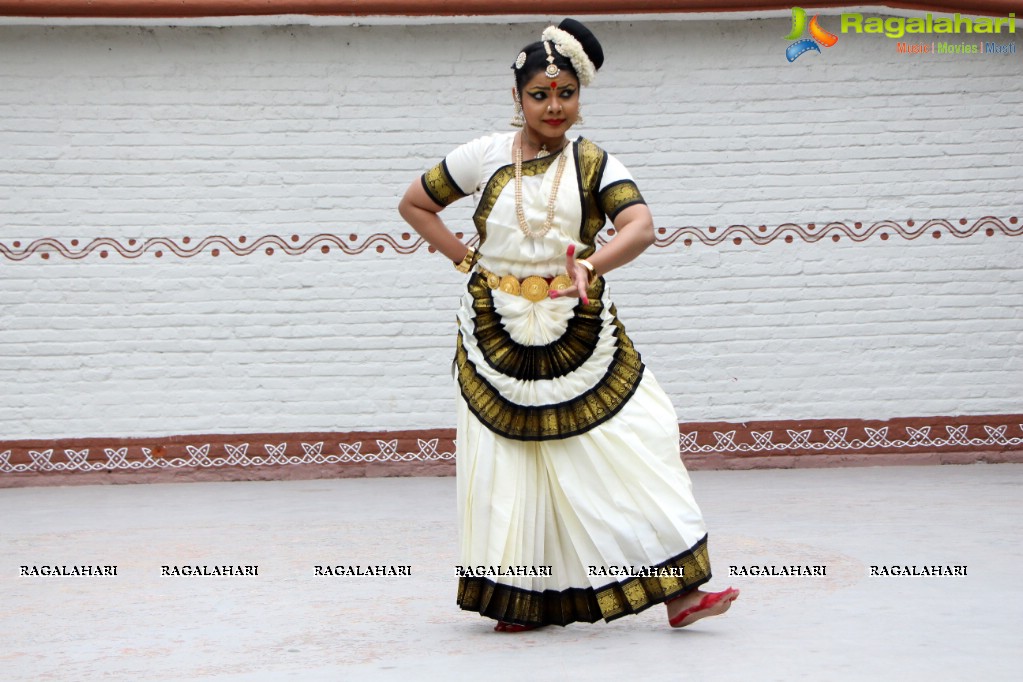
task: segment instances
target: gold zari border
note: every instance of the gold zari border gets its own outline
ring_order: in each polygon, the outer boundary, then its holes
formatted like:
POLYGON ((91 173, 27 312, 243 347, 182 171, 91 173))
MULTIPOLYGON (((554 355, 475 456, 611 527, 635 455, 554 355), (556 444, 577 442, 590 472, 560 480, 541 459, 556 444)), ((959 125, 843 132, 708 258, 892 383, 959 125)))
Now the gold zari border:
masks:
POLYGON ((604 283, 602 279, 597 279, 589 289, 590 302, 587 306, 580 302, 561 337, 545 346, 529 346, 515 342, 502 324, 501 317, 496 311, 491 290, 481 273, 475 272, 466 286, 473 298, 473 309, 475 314, 473 335, 488 365, 501 373, 519 380, 546 380, 566 375, 582 366, 592 355, 598 341, 602 326, 603 296, 604 283))
POLYGON ((617 317, 613 303, 609 310, 614 325, 617 348, 606 372, 594 387, 574 398, 563 402, 536 406, 523 406, 508 400, 479 373, 464 348, 461 333, 457 335, 456 360, 460 390, 470 410, 489 430, 508 438, 527 441, 555 440, 578 435, 586 432, 615 416, 634 394, 642 378, 644 366, 638 353, 617 317))
MULTIPOLYGON (((515 175, 514 165, 509 164, 501 167, 491 176, 483 190, 473 218, 480 240, 478 244, 482 245, 486 239, 486 227, 489 216, 501 194, 515 175)), ((522 173, 523 177, 545 174, 551 167, 555 159, 559 158, 560 154, 552 154, 545 157, 522 162, 522 173)))
POLYGON ((620 211, 635 204, 646 204, 636 184, 631 180, 622 180, 607 187, 600 193, 599 200, 602 211, 613 221, 620 211))
POLYGON ((708 582, 712 578, 706 534, 690 549, 657 565, 653 568, 681 568, 683 575, 679 577, 658 577, 628 578, 601 588, 571 588, 560 591, 551 590, 535 591, 503 585, 486 578, 476 577, 459 579, 457 591, 457 605, 464 610, 477 612, 484 616, 509 623, 529 625, 567 625, 573 622, 593 623, 600 619, 607 621, 637 613, 708 582))
POLYGON ((459 199, 467 196, 454 181, 449 172, 445 161, 442 161, 422 175, 422 183, 425 190, 434 202, 441 206, 447 206, 459 199))
POLYGON ((606 217, 598 201, 597 191, 599 187, 599 182, 607 162, 607 153, 590 140, 580 138, 577 146, 577 169, 583 218, 580 228, 580 240, 586 245, 575 257, 584 259, 594 254, 596 250, 596 237, 606 224, 606 217))
MULTIPOLYGON (((607 153, 590 140, 580 137, 572 147, 572 151, 575 155, 577 188, 580 194, 583 216, 580 228, 580 239, 586 246, 577 254, 577 258, 586 258, 596 252, 596 237, 606 224, 606 217, 598 199, 599 181, 607 162, 607 153)), ((487 221, 499 196, 514 177, 514 165, 506 165, 495 171, 486 184, 473 217, 481 245, 486 241, 487 221)), ((524 162, 522 166, 523 176, 529 176, 546 173, 559 155, 553 154, 549 156, 524 162)))
POLYGON ((682 576, 650 577, 634 577, 619 583, 613 583, 596 591, 596 597, 601 611, 605 619, 609 620, 642 610, 653 604, 666 600, 710 579, 711 573, 706 534, 690 551, 677 556, 655 567, 664 568, 681 569, 682 576))

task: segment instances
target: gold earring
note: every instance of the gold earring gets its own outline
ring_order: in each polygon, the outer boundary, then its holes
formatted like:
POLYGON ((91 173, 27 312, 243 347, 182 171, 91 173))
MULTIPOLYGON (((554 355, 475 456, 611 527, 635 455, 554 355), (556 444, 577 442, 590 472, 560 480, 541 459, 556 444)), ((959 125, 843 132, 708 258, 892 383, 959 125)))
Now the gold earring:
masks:
POLYGON ((581 112, 580 112, 577 117, 575 123, 576 125, 583 124, 585 123, 584 119, 581 112))
POLYGON ((522 110, 520 105, 516 101, 515 108, 515 112, 510 122, 511 126, 520 128, 524 126, 524 118, 522 110))
POLYGON ((520 128, 524 126, 524 117, 518 95, 517 89, 513 90, 515 112, 510 122, 511 126, 520 128))

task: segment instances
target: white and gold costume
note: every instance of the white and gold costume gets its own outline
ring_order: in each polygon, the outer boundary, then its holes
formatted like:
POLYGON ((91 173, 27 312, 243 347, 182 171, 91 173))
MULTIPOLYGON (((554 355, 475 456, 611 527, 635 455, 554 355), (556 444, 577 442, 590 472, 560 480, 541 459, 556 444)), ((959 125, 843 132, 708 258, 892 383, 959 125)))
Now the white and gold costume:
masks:
POLYGON ((456 359, 458 393, 457 478, 461 565, 477 567, 552 566, 551 575, 495 575, 459 578, 458 605, 504 622, 532 625, 609 620, 642 610, 710 580, 706 527, 692 495, 690 479, 679 457, 677 416, 670 401, 640 357, 618 318, 604 277, 594 280, 586 306, 576 297, 530 299, 501 289, 500 278, 553 277, 564 272, 566 248, 574 243, 578 259, 594 253, 596 236, 622 209, 644 201, 626 167, 587 139, 571 140, 560 153, 522 163, 522 205, 529 225, 543 225, 559 156, 568 155, 556 199, 554 227, 541 237, 526 237, 516 215, 512 154, 513 132, 482 137, 461 146, 423 176, 423 186, 434 201, 443 206, 471 194, 477 204, 474 221, 480 237, 479 260, 470 275, 458 315, 456 359), (675 575, 634 576, 620 567, 670 569, 675 575))

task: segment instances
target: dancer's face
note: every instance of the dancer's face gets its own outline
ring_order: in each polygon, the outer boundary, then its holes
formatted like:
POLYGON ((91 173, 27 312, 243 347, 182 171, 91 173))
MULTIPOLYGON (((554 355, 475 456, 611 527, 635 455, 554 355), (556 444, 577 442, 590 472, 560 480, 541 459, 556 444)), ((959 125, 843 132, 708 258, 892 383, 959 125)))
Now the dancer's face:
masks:
POLYGON ((559 139, 576 123, 579 113, 579 80, 567 70, 563 68, 557 77, 550 78, 542 70, 526 82, 520 94, 525 123, 534 138, 547 139, 559 139))

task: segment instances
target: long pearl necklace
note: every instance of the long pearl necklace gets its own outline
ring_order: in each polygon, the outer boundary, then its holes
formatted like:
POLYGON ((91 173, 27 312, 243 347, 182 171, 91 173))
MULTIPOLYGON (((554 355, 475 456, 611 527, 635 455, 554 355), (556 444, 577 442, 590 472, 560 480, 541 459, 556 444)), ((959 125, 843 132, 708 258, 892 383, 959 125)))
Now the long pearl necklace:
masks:
POLYGON ((523 206, 522 189, 522 148, 521 143, 515 147, 514 155, 515 171, 515 203, 516 213, 520 229, 527 238, 538 238, 542 237, 551 230, 554 224, 554 218, 557 193, 566 163, 567 154, 563 147, 556 172, 547 206, 547 214, 542 230, 535 232, 531 229, 525 217, 523 206))

